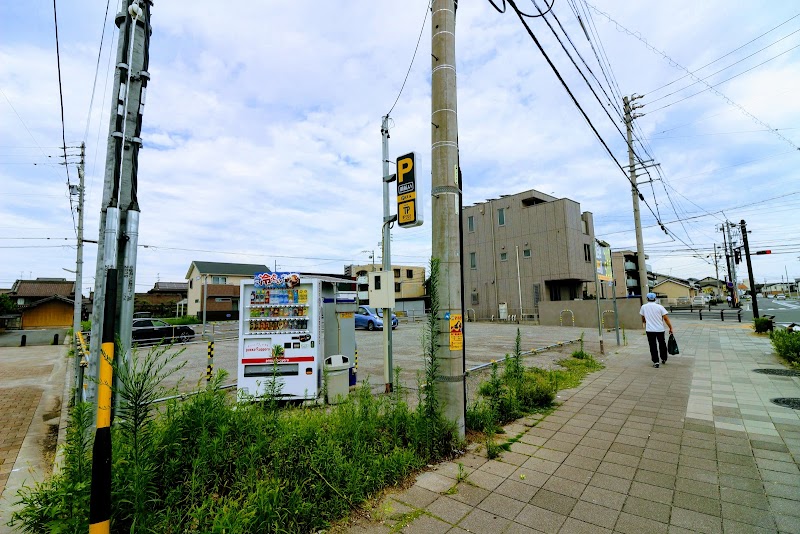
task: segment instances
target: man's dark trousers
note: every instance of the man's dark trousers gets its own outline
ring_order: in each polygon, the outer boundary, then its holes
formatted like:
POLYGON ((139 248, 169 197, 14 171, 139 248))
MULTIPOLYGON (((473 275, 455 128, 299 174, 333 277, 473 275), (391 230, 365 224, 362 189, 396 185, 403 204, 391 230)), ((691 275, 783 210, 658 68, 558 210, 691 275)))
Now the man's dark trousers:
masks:
POLYGON ((658 332, 650 332, 646 332, 650 350, 652 363, 659 363, 659 351, 660 353, 661 361, 666 363, 668 354, 664 331, 658 332))

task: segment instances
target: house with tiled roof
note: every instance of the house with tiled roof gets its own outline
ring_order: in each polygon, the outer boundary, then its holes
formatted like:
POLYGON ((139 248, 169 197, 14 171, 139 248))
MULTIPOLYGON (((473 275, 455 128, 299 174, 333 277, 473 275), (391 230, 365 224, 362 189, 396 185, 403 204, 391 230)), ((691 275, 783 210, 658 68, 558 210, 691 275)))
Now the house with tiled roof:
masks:
POLYGON ((7 295, 17 305, 21 320, 20 327, 24 329, 31 328, 43 328, 66 327, 72 326, 74 309, 75 285, 73 281, 69 281, 64 278, 38 278, 34 280, 16 280, 7 295))
POLYGON ((58 296, 72 300, 75 296, 75 285, 73 281, 69 281, 64 278, 37 278, 34 280, 19 280, 15 281, 8 295, 18 306, 23 307, 34 303, 45 298, 54 296, 58 296))
POLYGON ((186 278, 188 284, 186 310, 187 315, 195 315, 199 317, 205 309, 207 320, 215 320, 238 319, 239 307, 239 287, 242 280, 251 280, 256 273, 272 272, 267 266, 262 264, 246 264, 200 261, 193 261, 187 271, 186 278))

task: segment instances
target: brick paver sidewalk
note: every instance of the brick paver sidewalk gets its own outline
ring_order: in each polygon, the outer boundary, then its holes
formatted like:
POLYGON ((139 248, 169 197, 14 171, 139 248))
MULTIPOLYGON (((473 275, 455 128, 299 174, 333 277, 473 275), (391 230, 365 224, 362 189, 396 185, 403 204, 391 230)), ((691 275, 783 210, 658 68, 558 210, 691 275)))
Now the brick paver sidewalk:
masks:
POLYGON ((681 353, 659 369, 651 368, 644 335, 632 333, 629 346, 619 349, 611 344, 606 370, 590 375, 579 388, 561 393, 562 406, 544 420, 524 419, 506 427, 508 438, 523 434, 499 460, 490 460, 477 451, 421 474, 409 489, 388 494, 372 512, 373 521, 359 521, 349 532, 466 533, 605 533, 773 532, 800 533, 800 418, 797 411, 772 405, 770 398, 778 396, 800 397, 800 379, 753 374, 755 367, 781 367, 765 337, 756 337, 746 325, 726 325, 675 320, 681 353))

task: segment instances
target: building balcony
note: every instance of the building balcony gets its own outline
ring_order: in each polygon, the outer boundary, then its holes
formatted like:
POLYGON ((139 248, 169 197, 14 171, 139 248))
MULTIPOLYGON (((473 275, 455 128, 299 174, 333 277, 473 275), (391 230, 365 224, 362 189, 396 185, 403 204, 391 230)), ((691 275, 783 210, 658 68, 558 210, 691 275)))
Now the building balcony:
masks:
POLYGON ((624 269, 627 271, 634 271, 639 270, 637 266, 634 262, 630 261, 626 261, 624 264, 624 269))
POLYGON ((639 283, 638 280, 629 278, 627 279, 626 280, 626 286, 629 287, 638 287, 639 283))

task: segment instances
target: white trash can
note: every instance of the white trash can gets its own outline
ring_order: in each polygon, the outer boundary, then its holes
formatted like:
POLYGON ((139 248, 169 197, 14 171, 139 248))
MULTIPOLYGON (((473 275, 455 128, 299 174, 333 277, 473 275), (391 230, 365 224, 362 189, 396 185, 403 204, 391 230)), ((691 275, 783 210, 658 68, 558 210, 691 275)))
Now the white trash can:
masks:
POLYGON ((347 355, 333 355, 325 358, 324 363, 325 378, 327 385, 327 398, 326 400, 328 404, 336 404, 343 401, 347 396, 349 392, 349 376, 352 363, 347 355))

